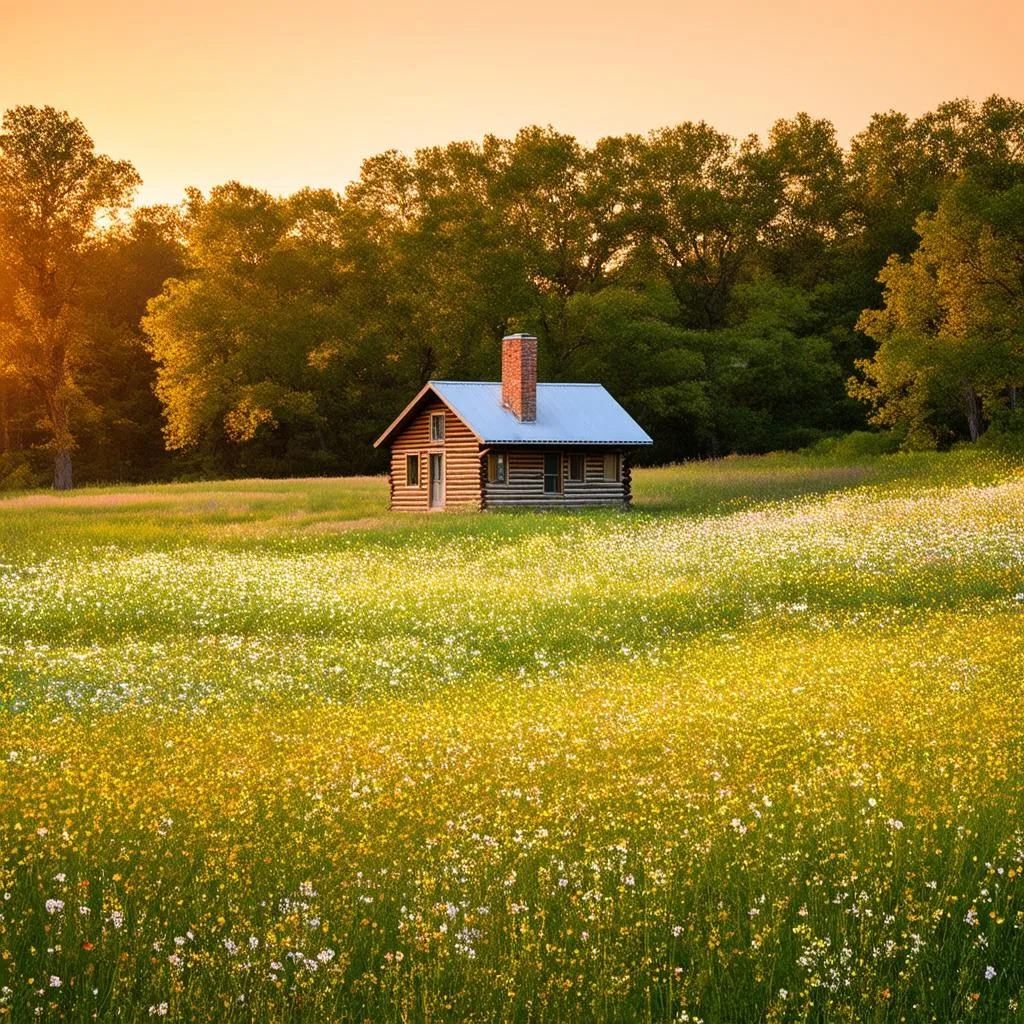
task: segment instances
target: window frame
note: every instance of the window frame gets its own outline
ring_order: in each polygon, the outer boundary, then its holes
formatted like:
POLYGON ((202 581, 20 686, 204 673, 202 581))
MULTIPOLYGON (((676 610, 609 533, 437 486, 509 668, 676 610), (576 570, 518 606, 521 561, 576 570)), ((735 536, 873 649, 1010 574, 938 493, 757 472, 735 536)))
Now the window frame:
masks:
POLYGON ((543 492, 545 495, 550 494, 559 495, 564 493, 563 466, 562 452, 556 452, 554 453, 544 453, 543 476, 543 492), (557 469, 556 473, 548 473, 548 459, 555 459, 557 462, 557 469), (554 477, 556 485, 554 489, 549 489, 548 484, 548 479, 554 477))
POLYGON ((621 482, 622 470, 622 465, 621 454, 618 452, 606 452, 603 456, 603 464, 602 468, 604 481, 621 482), (609 476, 609 460, 614 460, 612 473, 609 476))
POLYGON ((570 452, 568 460, 569 463, 568 468, 567 481, 573 483, 581 483, 585 482, 586 476, 586 457, 585 453, 574 453, 570 452), (579 472, 578 475, 574 475, 574 467, 578 467, 579 472))
POLYGON ((430 415, 430 439, 433 444, 444 443, 446 431, 446 419, 444 411, 440 412, 432 412, 430 415), (438 424, 440 424, 440 429, 438 430, 438 424))
POLYGON ((421 475, 420 470, 420 453, 406 453, 406 469, 405 486, 412 488, 419 488, 421 475), (410 480, 410 468, 414 468, 415 480, 410 480))
POLYGON ((488 452, 487 482, 491 484, 504 485, 508 483, 508 458, 507 453, 503 452, 488 452))

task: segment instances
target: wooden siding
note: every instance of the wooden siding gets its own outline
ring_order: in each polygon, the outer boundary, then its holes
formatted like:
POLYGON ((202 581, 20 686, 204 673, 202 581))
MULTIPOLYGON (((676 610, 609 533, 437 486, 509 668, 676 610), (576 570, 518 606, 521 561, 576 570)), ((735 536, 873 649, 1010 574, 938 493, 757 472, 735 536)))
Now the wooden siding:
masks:
POLYGON ((491 508, 525 506, 541 508, 550 507, 627 506, 630 500, 628 462, 624 457, 620 465, 620 481, 606 481, 604 477, 604 456, 609 449, 589 450, 585 452, 584 481, 572 481, 568 480, 570 449, 558 449, 562 457, 562 493, 544 493, 544 456, 552 450, 539 447, 528 449, 508 449, 508 482, 504 484, 484 482, 484 507, 491 508))
POLYGON ((397 511, 421 512, 429 510, 429 454, 443 452, 445 485, 443 508, 481 508, 480 444, 466 426, 440 400, 432 399, 412 418, 396 437, 392 445, 390 466, 391 508, 397 511), (430 414, 445 412, 445 441, 433 442, 430 436, 430 414), (406 455, 416 455, 419 460, 419 484, 415 487, 406 486, 406 455))

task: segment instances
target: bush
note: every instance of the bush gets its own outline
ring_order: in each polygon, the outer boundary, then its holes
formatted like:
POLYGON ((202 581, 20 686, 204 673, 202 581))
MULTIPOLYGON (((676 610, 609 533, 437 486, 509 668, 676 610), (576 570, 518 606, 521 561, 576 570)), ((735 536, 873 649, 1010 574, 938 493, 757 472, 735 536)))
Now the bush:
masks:
POLYGON ((0 492, 6 492, 32 489, 45 486, 47 482, 47 475, 32 466, 23 453, 9 453, 0 455, 0 492))
POLYGON ((994 452, 1016 455, 1024 455, 1024 429, 1008 429, 991 426, 975 443, 965 442, 955 447, 960 448, 974 448, 994 452))
POLYGON ((802 450, 804 454, 834 458, 839 461, 855 460, 897 453, 904 439, 900 431, 854 431, 842 436, 825 438, 802 450))

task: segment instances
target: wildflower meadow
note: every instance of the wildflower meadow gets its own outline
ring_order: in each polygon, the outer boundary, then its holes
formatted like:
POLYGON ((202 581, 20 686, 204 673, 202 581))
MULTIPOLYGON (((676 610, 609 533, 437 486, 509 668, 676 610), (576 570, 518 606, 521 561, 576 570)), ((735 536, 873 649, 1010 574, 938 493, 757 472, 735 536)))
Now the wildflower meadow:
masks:
POLYGON ((382 479, 261 481, 85 490, 63 497, 30 493, 0 501, 0 1022, 355 1022, 652 1021, 689 1023, 1024 1021, 1024 469, 1006 455, 954 452, 835 465, 795 455, 636 471, 633 512, 388 515, 382 479))

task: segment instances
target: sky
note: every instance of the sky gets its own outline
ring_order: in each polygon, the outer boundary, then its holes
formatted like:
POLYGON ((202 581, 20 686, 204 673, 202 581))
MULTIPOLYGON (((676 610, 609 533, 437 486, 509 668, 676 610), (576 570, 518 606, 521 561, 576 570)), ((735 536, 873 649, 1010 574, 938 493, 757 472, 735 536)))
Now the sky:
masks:
POLYGON ((0 1, 0 110, 19 104, 54 105, 82 119, 101 153, 132 160, 144 179, 139 202, 177 202, 189 184, 205 189, 232 178, 282 195, 307 185, 342 189, 359 174, 361 160, 391 148, 412 154, 417 148, 490 135, 510 136, 526 124, 549 124, 590 144, 602 136, 649 130, 687 120, 703 120, 733 135, 766 134, 775 120, 802 111, 832 120, 843 143, 866 125, 872 113, 892 109, 919 116, 945 99, 1001 94, 1024 100, 1024 63, 1019 52, 1024 16, 1021 0, 846 0, 842 2, 691 0, 502 0, 380 0, 316 2, 309 0, 177 0, 173 3, 71 0, 0 1))

